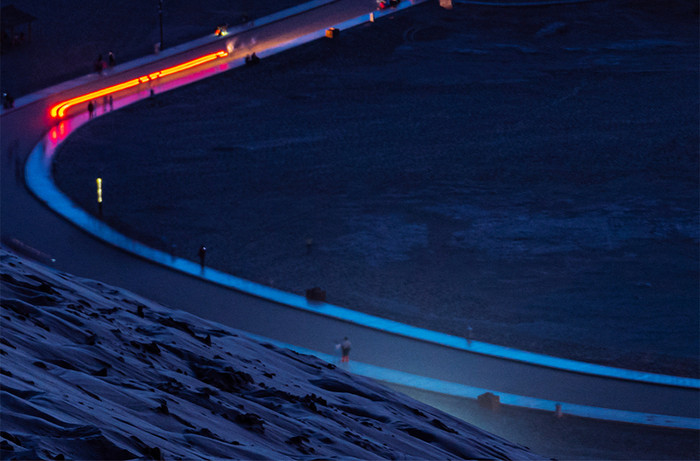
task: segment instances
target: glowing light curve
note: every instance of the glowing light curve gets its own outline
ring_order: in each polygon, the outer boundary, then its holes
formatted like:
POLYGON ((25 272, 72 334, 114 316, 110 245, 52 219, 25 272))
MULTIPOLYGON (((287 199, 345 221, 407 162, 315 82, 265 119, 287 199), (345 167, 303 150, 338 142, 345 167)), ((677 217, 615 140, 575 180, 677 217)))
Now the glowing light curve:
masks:
POLYGON ((118 84, 114 85, 82 95, 62 102, 54 106, 50 110, 50 115, 54 118, 62 118, 69 108, 78 104, 105 96, 119 91, 137 86, 140 84, 155 80, 159 78, 175 74, 229 55, 226 51, 219 51, 186 62, 178 65, 155 72, 118 84))

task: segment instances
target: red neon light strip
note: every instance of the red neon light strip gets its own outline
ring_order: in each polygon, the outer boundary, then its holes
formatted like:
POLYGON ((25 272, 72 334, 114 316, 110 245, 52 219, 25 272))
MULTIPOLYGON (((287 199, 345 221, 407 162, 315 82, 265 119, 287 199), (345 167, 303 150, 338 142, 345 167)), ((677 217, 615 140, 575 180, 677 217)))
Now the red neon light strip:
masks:
POLYGON ((203 56, 176 66, 164 69, 150 74, 115 85, 64 101, 54 106, 50 110, 51 117, 63 117, 68 109, 75 105, 129 88, 136 86, 143 83, 186 70, 228 55, 224 50, 218 52, 203 56))
POLYGON ((216 53, 204 56, 199 58, 182 64, 177 66, 162 70, 158 72, 160 78, 169 75, 203 64, 207 62, 212 61, 218 58, 225 57, 228 53, 224 51, 221 51, 216 53))
POLYGON ((88 94, 65 101, 53 107, 50 112, 52 117, 63 117, 66 110, 71 106, 112 93, 128 88, 136 86, 140 83, 138 78, 120 84, 89 93, 88 94))

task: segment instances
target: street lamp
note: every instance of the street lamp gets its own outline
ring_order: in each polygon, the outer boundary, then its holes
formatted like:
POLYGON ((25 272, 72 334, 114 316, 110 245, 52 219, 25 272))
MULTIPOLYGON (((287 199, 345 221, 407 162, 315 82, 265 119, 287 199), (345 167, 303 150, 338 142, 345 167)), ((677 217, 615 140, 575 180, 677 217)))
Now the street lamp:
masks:
POLYGON ((159 48, 160 50, 164 49, 163 40, 163 0, 159 0, 158 13, 159 13, 160 35, 160 46, 159 48))

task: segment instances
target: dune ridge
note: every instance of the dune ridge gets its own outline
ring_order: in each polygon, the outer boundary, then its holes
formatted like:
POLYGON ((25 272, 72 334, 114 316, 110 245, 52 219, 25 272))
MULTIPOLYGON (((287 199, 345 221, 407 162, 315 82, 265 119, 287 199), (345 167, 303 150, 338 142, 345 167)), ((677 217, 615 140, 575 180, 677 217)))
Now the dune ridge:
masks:
POLYGON ((254 341, 241 332, 179 311, 174 311, 119 288, 57 272, 3 250, 0 254, 2 273, 2 334, 0 378, 3 410, 0 447, 3 459, 153 459, 186 458, 272 459, 326 457, 369 459, 446 459, 450 458, 543 459, 526 449, 321 360, 254 341))

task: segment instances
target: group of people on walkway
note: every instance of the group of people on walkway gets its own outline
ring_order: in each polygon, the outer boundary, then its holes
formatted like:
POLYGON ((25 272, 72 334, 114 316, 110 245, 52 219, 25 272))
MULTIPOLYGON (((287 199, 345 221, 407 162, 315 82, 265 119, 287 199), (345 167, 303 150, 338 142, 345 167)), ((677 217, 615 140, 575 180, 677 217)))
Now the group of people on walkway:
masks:
MULTIPOLYGON (((103 108, 103 113, 107 113, 108 107, 111 112, 114 108, 114 102, 112 94, 103 96, 102 104, 103 108)), ((87 109, 90 119, 94 118, 97 114, 98 102, 95 100, 90 100, 87 105, 87 109)))
MULTIPOLYGON (((113 52, 109 51, 106 63, 102 54, 99 54, 93 65, 93 70, 101 76, 107 68, 113 68, 116 64, 116 59, 113 52)), ((108 106, 110 111, 113 110, 113 95, 105 95, 102 102, 103 108, 103 113, 107 112, 108 106)), ((96 115, 96 113, 98 102, 91 100, 88 104, 87 108, 90 120, 96 115)))
POLYGON ((99 54, 97 58, 94 63, 93 68, 96 73, 102 75, 107 68, 113 68, 116 64, 116 59, 112 51, 108 53, 107 61, 104 60, 102 54, 99 54))

